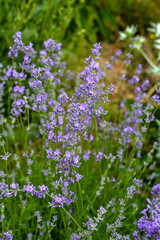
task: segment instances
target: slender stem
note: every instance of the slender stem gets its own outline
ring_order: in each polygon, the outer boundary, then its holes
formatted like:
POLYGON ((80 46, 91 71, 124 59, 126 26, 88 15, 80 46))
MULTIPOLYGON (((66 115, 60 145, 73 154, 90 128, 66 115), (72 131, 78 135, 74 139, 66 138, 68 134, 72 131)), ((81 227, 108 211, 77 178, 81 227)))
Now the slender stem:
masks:
MULTIPOLYGON (((2 232, 4 232, 4 219, 2 217, 2 232)), ((1 211, 4 216, 4 210, 3 206, 4 208, 4 204, 1 208, 1 211), (3 211, 2 209, 3 207, 3 211)))
POLYGON ((36 224, 36 230, 34 238, 36 240, 37 238, 37 231, 38 229, 36 224))
MULTIPOLYGON (((80 222, 80 217, 79 210, 78 201, 76 201, 76 204, 75 202, 77 209, 77 215, 80 222)), ((77 197, 78 200, 78 196, 77 187, 75 183, 74 185, 75 189, 75 193, 77 197)))
POLYGON ((51 206, 50 216, 49 217, 48 230, 48 238, 50 233, 50 231, 49 233, 50 229, 50 225, 52 213, 52 208, 51 206))
MULTIPOLYGON (((95 196, 89 205, 90 206, 92 206, 94 202, 98 196, 96 193, 101 184, 101 179, 98 185, 98 186, 94 192, 94 194, 93 192, 90 198, 90 200, 95 193, 96 195, 95 196)), ((105 177, 106 178, 109 168, 107 165, 107 170, 106 168, 104 175, 103 173, 103 177, 105 177)), ((87 208, 85 211, 86 213, 87 208)))
POLYGON ((20 116, 20 121, 22 129, 22 133, 24 141, 25 143, 25 134, 24 125, 22 119, 21 112, 19 116, 20 116))
POLYGON ((85 219, 86 216, 85 215, 83 203, 82 193, 81 188, 79 181, 78 180, 78 184, 80 195, 81 203, 82 211, 85 219))
MULTIPOLYGON (((143 50, 141 47, 139 50, 138 48, 139 51, 148 63, 153 69, 157 70, 158 68, 150 59, 143 50)), ((147 94, 146 96, 142 101, 142 102, 146 102, 144 101, 147 100, 154 92, 158 87, 158 86, 157 82, 150 90, 147 94)))
POLYGON ((28 122, 28 126, 26 135, 25 140, 25 150, 27 147, 27 143, 29 131, 30 124, 29 119, 29 108, 27 108, 27 112, 28 122))
POLYGON ((89 238, 85 233, 84 231, 78 223, 67 210, 63 207, 62 207, 65 212, 74 222, 80 229, 87 238, 89 240, 89 238))
POLYGON ((151 97, 151 96, 155 91, 158 87, 158 83, 155 83, 155 84, 149 91, 146 95, 144 99, 143 98, 142 103, 144 102, 151 97))
POLYGON ((98 138, 97 133, 97 126, 96 117, 94 117, 94 121, 95 133, 95 141, 96 151, 96 155, 98 152, 98 147, 97 136, 98 138))
MULTIPOLYGON (((62 217, 64 225, 65 230, 67 234, 68 235, 69 235, 67 230, 67 228, 65 220, 62 209, 60 207, 60 210, 62 217)), ((69 240, 69 236, 68 236, 68 238, 69 240)))
POLYGON ((141 47, 139 50, 138 48, 139 51, 145 59, 149 64, 149 65, 155 69, 159 68, 149 59, 149 58, 143 50, 141 47))
MULTIPOLYGON (((98 153, 98 149, 99 148, 98 144, 99 146, 98 141, 98 134, 97 125, 96 116, 94 116, 94 120, 95 134, 95 138, 96 152, 96 156, 98 153)), ((102 175, 102 172, 100 162, 98 162, 99 167, 100 175, 102 175)))

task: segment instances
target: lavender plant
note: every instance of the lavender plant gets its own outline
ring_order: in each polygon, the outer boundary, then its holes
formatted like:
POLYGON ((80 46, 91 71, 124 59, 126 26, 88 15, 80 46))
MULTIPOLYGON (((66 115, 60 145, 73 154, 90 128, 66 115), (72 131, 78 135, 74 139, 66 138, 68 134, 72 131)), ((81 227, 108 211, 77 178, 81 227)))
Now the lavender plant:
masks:
POLYGON ((143 155, 143 148, 150 124, 154 119, 154 97, 150 102, 143 104, 149 88, 149 79, 140 84, 141 65, 137 66, 136 73, 131 79, 127 79, 127 70, 133 61, 131 52, 126 53, 124 61, 125 65, 124 74, 120 75, 121 87, 119 91, 119 97, 115 105, 111 103, 116 86, 107 82, 107 75, 123 52, 119 50, 101 70, 99 63, 101 45, 96 43, 91 51, 92 55, 85 59, 85 66, 81 73, 74 74, 67 70, 66 64, 62 59, 61 45, 50 38, 44 42, 44 48, 38 54, 34 49, 32 43, 25 45, 22 40, 21 32, 17 32, 13 37, 15 43, 10 49, 8 55, 12 63, 6 67, 1 65, 0 77, 1 85, 0 98, 1 102, 0 109, 1 113, 0 154, 1 159, 0 176, 0 226, 1 230, 0 239, 117 239, 131 239, 139 237, 136 233, 139 227, 144 232, 146 227, 141 227, 139 220, 143 197, 141 190, 147 191, 147 183, 142 181, 143 174, 153 161, 152 156, 157 146, 155 142, 144 162, 143 155), (135 99, 129 107, 127 102, 121 92, 127 80, 129 86, 134 87, 135 99), (117 107, 112 117, 112 108, 117 107))
MULTIPOLYGON (((160 184, 156 184, 152 189, 151 193, 153 196, 153 198, 151 202, 148 198, 147 201, 148 203, 147 208, 146 208, 140 213, 144 215, 139 219, 137 226, 138 225, 139 230, 141 230, 145 235, 144 239, 150 239, 148 238, 154 237, 154 239, 159 239, 160 237, 160 222, 159 218, 160 218, 159 212, 160 196, 160 184)), ((138 238, 135 239, 141 239, 140 234, 139 236, 139 231, 137 231, 133 234, 138 238)))

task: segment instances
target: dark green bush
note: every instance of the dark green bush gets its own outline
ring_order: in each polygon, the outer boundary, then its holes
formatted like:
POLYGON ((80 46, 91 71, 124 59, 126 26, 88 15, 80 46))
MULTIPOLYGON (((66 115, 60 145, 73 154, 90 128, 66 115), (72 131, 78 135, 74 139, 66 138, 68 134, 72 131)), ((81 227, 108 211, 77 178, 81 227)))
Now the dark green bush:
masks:
POLYGON ((36 0, 0 0, 0 37, 1 47, 0 56, 1 62, 4 55, 5 57, 8 51, 8 47, 11 43, 11 38, 17 31, 21 31, 23 34, 24 42, 29 42, 31 38, 37 50, 44 40, 45 39, 52 38, 63 44, 69 50, 78 49, 76 48, 85 42, 94 43, 103 40, 112 41, 116 39, 119 30, 123 30, 127 25, 138 24, 142 35, 144 32, 144 28, 149 25, 150 21, 156 22, 160 21, 160 13, 158 0, 147 0, 143 1, 139 0, 81 0, 42 0, 44 1, 36 0))

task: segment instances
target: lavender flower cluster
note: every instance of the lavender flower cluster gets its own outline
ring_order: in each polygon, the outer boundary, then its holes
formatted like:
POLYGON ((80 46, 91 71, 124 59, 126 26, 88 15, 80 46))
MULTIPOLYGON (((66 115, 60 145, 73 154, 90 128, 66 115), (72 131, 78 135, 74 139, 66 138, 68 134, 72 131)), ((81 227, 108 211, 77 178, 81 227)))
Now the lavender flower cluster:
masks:
MULTIPOLYGON (((14 44, 10 49, 8 55, 11 60, 12 64, 5 67, 0 64, 0 149, 0 227, 2 231, 0 239, 90 239, 104 239, 104 235, 109 239, 129 239, 134 234, 135 239, 139 239, 139 232, 130 231, 126 234, 125 227, 127 220, 127 206, 136 214, 137 204, 131 202, 140 197, 142 184, 141 174, 150 163, 156 145, 155 143, 145 163, 141 162, 142 151, 149 124, 155 119, 154 112, 155 97, 149 103, 143 103, 149 88, 149 82, 148 78, 141 84, 140 77, 143 65, 138 65, 135 74, 132 78, 128 78, 126 71, 131 64, 133 55, 129 52, 124 56, 125 72, 120 76, 121 84, 127 83, 132 87, 134 86, 135 99, 129 108, 127 108, 127 98, 121 97, 118 101, 115 123, 110 115, 111 109, 109 104, 116 87, 113 83, 109 84, 104 80, 107 76, 105 70, 110 71, 123 52, 119 49, 102 70, 99 63, 101 45, 96 43, 91 51, 92 55, 85 60, 85 68, 75 76, 66 66, 66 62, 62 61, 61 45, 50 38, 44 42, 44 48, 38 53, 34 50, 32 42, 25 46, 22 40, 22 34, 18 32, 13 36, 14 44), (101 227, 104 233, 103 237, 97 237, 96 232, 100 232, 101 227), (73 89, 69 86, 76 79, 73 89)), ((146 237, 158 236, 158 213, 159 195, 158 184, 151 190, 156 197, 150 202, 143 216, 138 222, 138 228, 146 233, 146 237), (150 212, 151 216, 147 217, 146 211, 150 212), (150 229, 146 227, 150 224, 150 229)))
POLYGON ((148 240, 149 239, 153 237, 155 239, 160 239, 160 184, 156 184, 152 189, 151 193, 153 197, 152 201, 147 198, 147 207, 140 213, 144 215, 138 220, 138 221, 137 225, 139 230, 134 233, 135 239, 141 239, 140 232, 142 232, 144 237, 142 238, 148 240))

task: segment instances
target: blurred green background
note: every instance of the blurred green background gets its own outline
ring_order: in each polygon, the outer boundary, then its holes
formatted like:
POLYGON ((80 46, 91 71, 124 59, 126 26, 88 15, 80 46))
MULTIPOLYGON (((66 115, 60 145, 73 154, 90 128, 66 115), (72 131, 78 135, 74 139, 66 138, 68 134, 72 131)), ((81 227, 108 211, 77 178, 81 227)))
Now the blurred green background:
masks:
POLYGON ((33 42, 36 50, 42 49, 42 43, 49 38, 53 38, 58 42, 62 42, 66 54, 77 54, 80 49, 88 44, 92 44, 99 41, 106 41, 113 42, 117 39, 119 31, 123 31, 127 25, 137 24, 139 27, 140 34, 145 34, 145 30, 151 21, 156 23, 160 21, 160 0, 27 0, 0 0, 0 41, 1 45, 0 56, 0 62, 4 62, 7 56, 8 48, 13 43, 12 36, 18 31, 22 31, 24 43, 33 42))

